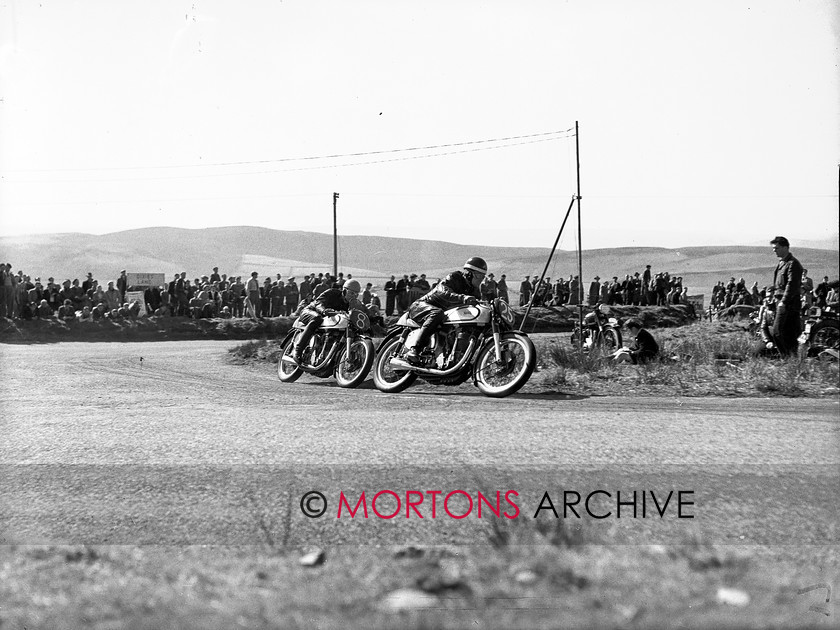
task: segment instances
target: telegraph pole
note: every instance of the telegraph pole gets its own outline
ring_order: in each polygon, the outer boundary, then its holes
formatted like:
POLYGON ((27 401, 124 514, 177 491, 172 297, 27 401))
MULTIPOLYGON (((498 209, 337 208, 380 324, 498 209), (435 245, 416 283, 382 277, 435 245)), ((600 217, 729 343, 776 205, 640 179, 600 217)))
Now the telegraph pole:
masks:
POLYGON ((582 247, 581 208, 580 169, 579 138, 579 128, 578 121, 575 121, 575 128, 576 158, 577 188, 576 198, 577 202, 578 234, 578 260, 579 282, 578 290, 579 292, 579 323, 581 334, 578 340, 580 350, 582 351, 582 347, 583 318, 584 280, 582 270, 582 247))
POLYGON ((337 263, 337 201, 339 197, 339 193, 335 192, 333 194, 333 216, 334 222, 333 241, 334 257, 333 274, 334 282, 338 275, 337 268, 338 264, 337 263))

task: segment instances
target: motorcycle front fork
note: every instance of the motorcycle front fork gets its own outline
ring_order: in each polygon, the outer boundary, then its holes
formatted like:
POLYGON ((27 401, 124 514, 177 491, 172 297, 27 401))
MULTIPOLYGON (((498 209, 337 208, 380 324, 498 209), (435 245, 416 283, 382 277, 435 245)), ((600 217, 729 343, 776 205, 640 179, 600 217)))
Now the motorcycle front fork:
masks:
POLYGON ((501 342, 501 334, 499 330, 495 320, 492 323, 492 331, 494 343, 494 347, 496 356, 496 362, 501 363, 503 359, 502 353, 501 342))

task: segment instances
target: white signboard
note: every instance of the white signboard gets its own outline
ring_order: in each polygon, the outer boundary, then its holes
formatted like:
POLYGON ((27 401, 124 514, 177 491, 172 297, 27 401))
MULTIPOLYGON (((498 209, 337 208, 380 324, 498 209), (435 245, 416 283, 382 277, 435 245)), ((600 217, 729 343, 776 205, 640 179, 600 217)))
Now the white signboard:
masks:
POLYGON ((165 273, 127 273, 127 286, 144 287, 156 286, 155 287, 163 286, 165 282, 165 273))
POLYGON ((145 302, 144 291, 127 291, 125 295, 125 301, 130 304, 136 300, 140 303, 141 307, 140 316, 147 316, 148 314, 145 302))

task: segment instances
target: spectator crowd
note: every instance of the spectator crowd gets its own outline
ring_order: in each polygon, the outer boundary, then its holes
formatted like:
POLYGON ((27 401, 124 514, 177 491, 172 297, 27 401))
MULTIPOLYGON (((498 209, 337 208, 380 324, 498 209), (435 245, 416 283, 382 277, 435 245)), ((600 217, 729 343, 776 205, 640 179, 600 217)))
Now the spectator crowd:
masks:
MULTIPOLYGON (((353 275, 339 272, 335 278, 329 272, 305 275, 298 283, 296 277, 283 278, 281 274, 260 280, 257 271, 248 277, 220 274, 218 267, 198 278, 188 279, 185 271, 178 274, 167 284, 150 287, 129 287, 126 270, 103 286, 89 272, 83 281, 66 279, 59 285, 51 276, 44 284, 38 276, 34 280, 21 271, 13 272, 11 264, 0 264, 0 317, 27 319, 59 319, 67 321, 94 321, 104 319, 135 319, 143 314, 164 317, 177 316, 197 318, 267 317, 292 316, 326 289, 343 286, 353 275), (127 299, 127 292, 142 291, 143 299, 127 299)), ((664 272, 653 274, 649 264, 643 272, 603 281, 598 275, 585 287, 575 275, 553 281, 548 276, 539 282, 539 274, 525 277, 519 285, 519 306, 526 306, 532 299, 535 306, 617 305, 658 306, 686 303, 688 291, 681 277, 664 272)), ((383 309, 385 316, 400 315, 406 312, 411 304, 434 287, 425 274, 411 273, 398 278, 393 275, 384 284, 385 301, 384 308, 372 284, 367 282, 360 300, 377 316, 383 309)), ((767 293, 767 286, 759 290, 756 282, 748 289, 742 277, 738 282, 733 276, 727 284, 720 280, 714 288, 711 303, 715 309, 738 304, 758 305, 767 293)), ((830 288, 827 277, 816 287, 806 272, 803 276, 803 308, 837 302, 837 290, 830 288)), ((509 302, 507 275, 488 273, 480 286, 481 298, 488 300, 498 297, 509 302)))
MULTIPOLYGON (((711 311, 719 311, 734 306, 760 306, 768 297, 772 297, 772 289, 764 285, 760 290, 756 281, 748 288, 744 277, 739 278, 736 282, 735 277, 731 277, 728 282, 720 281, 713 287, 710 307, 711 311)), ((815 285, 814 281, 808 274, 808 270, 803 268, 801 287, 801 302, 803 313, 814 306, 824 308, 829 304, 836 304, 838 300, 838 290, 835 283, 831 283, 828 276, 824 276, 821 282, 815 285)))
POLYGON ((688 288, 684 286, 682 277, 672 276, 667 272, 652 274, 651 265, 647 265, 643 273, 627 274, 622 280, 617 276, 603 282, 599 276, 595 276, 586 288, 581 282, 578 275, 570 275, 568 279, 558 278, 553 284, 549 276, 540 282, 538 274, 526 276, 520 285, 520 307, 528 304, 532 299, 535 306, 568 306, 605 304, 612 305, 660 306, 687 303, 688 288))

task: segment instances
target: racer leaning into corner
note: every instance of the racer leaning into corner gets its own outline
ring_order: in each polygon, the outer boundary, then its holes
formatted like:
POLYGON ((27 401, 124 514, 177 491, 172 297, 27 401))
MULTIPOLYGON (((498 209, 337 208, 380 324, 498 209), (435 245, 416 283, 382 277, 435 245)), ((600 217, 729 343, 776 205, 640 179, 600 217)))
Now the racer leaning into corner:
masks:
POLYGON ((323 292, 299 314, 299 320, 306 325, 293 349, 292 360, 299 364, 303 350, 319 327, 323 324, 324 318, 333 311, 342 311, 347 312, 353 309, 363 310, 367 313, 367 309, 358 298, 361 288, 360 283, 352 279, 344 283, 343 288, 332 288, 323 292))
POLYGON ((481 257, 471 257, 465 263, 463 269, 452 272, 429 292, 416 300, 408 309, 408 316, 421 326, 415 345, 405 354, 405 360, 412 364, 418 364, 420 360, 420 353, 445 319, 444 310, 463 305, 474 305, 478 303, 480 294, 479 287, 487 272, 487 263, 481 257))

